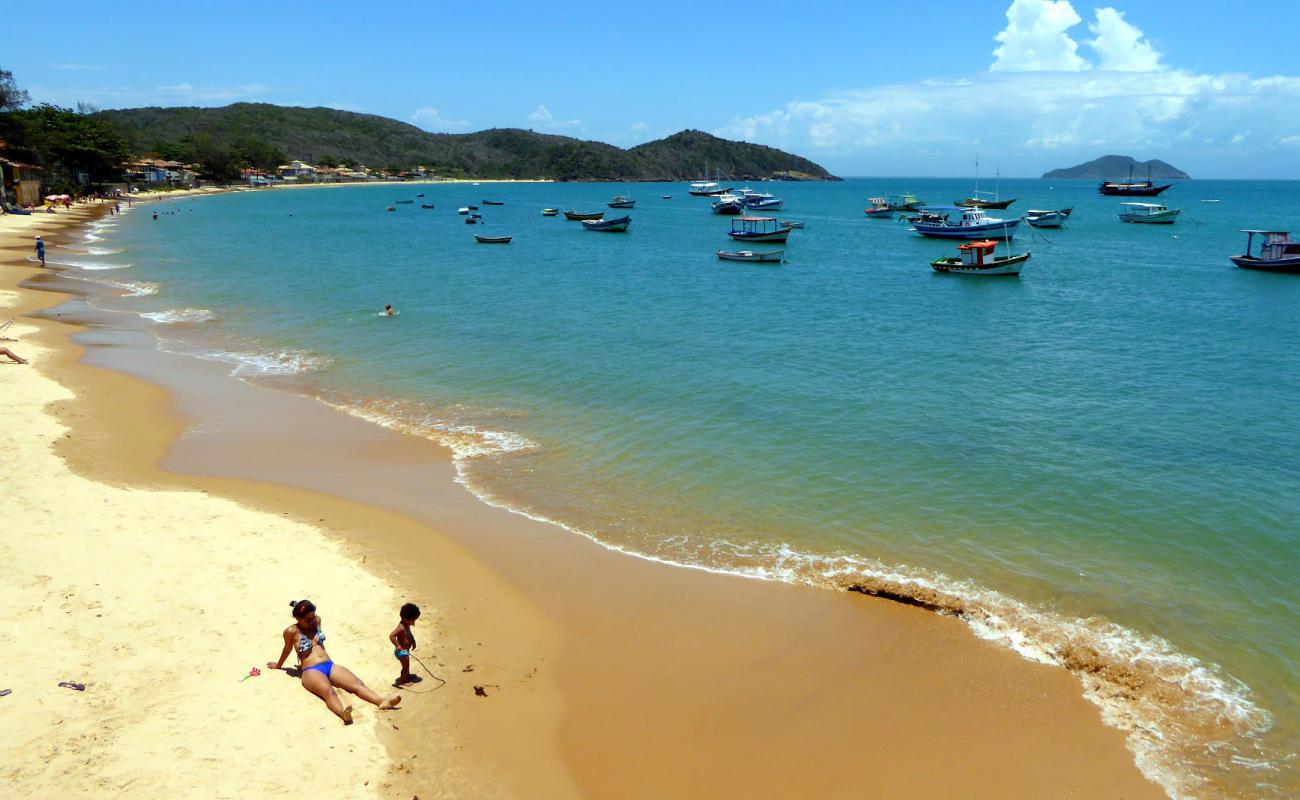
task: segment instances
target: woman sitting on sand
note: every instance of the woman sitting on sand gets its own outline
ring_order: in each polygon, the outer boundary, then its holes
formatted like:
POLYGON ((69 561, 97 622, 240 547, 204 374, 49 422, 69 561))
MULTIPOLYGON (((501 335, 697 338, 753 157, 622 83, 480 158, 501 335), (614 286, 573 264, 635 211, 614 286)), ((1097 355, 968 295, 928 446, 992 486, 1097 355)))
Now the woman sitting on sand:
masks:
POLYGON ((281 669, 290 652, 296 650, 299 663, 301 681, 304 688, 321 698, 330 710, 348 725, 353 722, 351 705, 344 706, 335 691, 335 687, 341 688, 384 710, 397 706, 402 698, 397 695, 383 699, 345 667, 333 663, 324 647, 325 636, 321 629, 321 619, 316 613, 316 608, 310 600, 291 602, 296 623, 283 630, 284 647, 278 661, 266 663, 269 669, 281 669))

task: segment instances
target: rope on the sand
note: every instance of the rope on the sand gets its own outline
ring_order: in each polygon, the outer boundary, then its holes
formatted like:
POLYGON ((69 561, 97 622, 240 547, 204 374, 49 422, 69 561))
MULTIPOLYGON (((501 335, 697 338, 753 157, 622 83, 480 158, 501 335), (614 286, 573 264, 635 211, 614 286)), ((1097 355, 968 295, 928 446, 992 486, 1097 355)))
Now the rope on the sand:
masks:
POLYGON ((417 662, 422 669, 431 677, 436 680, 440 681, 440 685, 431 689, 417 690, 410 688, 409 684, 402 685, 398 686, 399 690, 404 690, 413 693, 421 694, 436 691, 446 685, 447 681, 434 673, 415 654, 409 653, 410 657, 417 662))

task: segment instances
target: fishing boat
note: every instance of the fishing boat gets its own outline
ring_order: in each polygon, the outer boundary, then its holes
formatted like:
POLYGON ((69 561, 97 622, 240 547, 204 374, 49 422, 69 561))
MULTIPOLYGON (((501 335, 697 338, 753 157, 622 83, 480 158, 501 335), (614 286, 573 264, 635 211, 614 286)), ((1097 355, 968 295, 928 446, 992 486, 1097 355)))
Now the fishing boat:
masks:
POLYGON ((558 209, 552 208, 544 208, 541 212, 542 216, 551 217, 557 216, 559 213, 558 209))
POLYGON ((1023 218, 1026 223, 1033 227, 1040 228, 1060 228, 1071 212, 1072 208, 1057 210, 1036 210, 1032 209, 1025 212, 1023 218))
POLYGON ((389 212, 393 212, 396 210, 394 206, 388 206, 385 210, 389 212))
POLYGON ((1022 264, 1030 258, 1031 252, 1006 256, 994 256, 997 241, 989 240, 981 240, 959 245, 959 257, 938 258, 930 263, 935 272, 954 274, 997 276, 1019 276, 1022 264))
POLYGON ((466 215, 470 213, 470 207, 460 207, 456 212, 461 215, 466 215))
POLYGON ((1000 219, 987 216, 981 208, 963 208, 925 207, 915 220, 911 229, 923 236, 931 238, 981 239, 991 236, 1010 239, 1020 219, 1000 219), (951 218, 952 213, 960 213, 959 219, 954 222, 951 218))
POLYGON ((715 181, 708 180, 706 176, 705 180, 691 183, 687 192, 693 196, 714 196, 731 191, 729 187, 725 187, 715 181))
POLYGON ((745 208, 756 211, 774 211, 781 210, 783 206, 783 200, 767 193, 752 193, 741 200, 745 208))
POLYGON ((1289 238, 1289 232, 1243 229, 1248 235, 1246 252, 1241 255, 1231 257, 1232 263, 1241 268, 1293 274, 1300 274, 1300 242, 1292 242, 1289 238), (1254 235, 1262 235, 1258 255, 1250 255, 1254 235))
POLYGON ((486 236, 475 234, 475 238, 478 243, 487 244, 508 244, 512 241, 512 236, 486 236))
POLYGON ((585 229, 590 231, 607 232, 626 232, 630 225, 631 219, 629 215, 609 220, 583 220, 582 224, 585 229))
POLYGON ((601 220, 604 216, 604 212, 584 213, 570 210, 563 212, 567 220, 573 221, 575 220, 580 221, 601 220))
POLYGON ((731 251, 717 250, 717 259, 732 261, 760 263, 783 263, 785 250, 780 250, 764 252, 758 252, 746 250, 740 251, 731 251))
POLYGON ((627 209, 635 208, 635 200, 625 195, 616 195, 611 202, 607 203, 608 208, 627 209))
POLYGON ((732 221, 732 227, 728 234, 731 238, 739 241, 752 242, 786 242, 792 228, 780 226, 775 218, 769 217, 760 217, 742 216, 732 221))
POLYGON ((471 211, 477 211, 479 210, 479 206, 475 205, 469 205, 468 208, 471 211))
POLYGON ((504 201, 482 200, 481 202, 483 205, 498 206, 504 206, 504 201))
POLYGON ((423 204, 422 202, 421 207, 423 209, 434 209, 436 205, 432 204, 423 204))
POLYGON ((867 217, 875 219, 893 219, 893 210, 885 199, 880 197, 868 198, 868 202, 872 205, 864 210, 867 217))
POLYGON ((1154 197, 1170 188, 1173 184, 1158 186, 1151 181, 1151 170, 1149 164, 1147 180, 1143 181, 1133 181, 1132 174, 1132 165, 1130 164, 1128 180, 1120 182, 1104 181, 1099 185, 1099 193, 1106 196, 1154 197))
POLYGON ((666 195, 661 195, 661 199, 670 200, 672 199, 672 195, 670 195, 664 194, 666 195))
POLYGON ((415 202, 412 200, 397 200, 399 201, 394 201, 394 204, 412 204, 415 202))
POLYGON ((471 213, 466 216, 465 223, 468 224, 479 224, 482 218, 482 215, 475 213, 471 213))
POLYGON ((713 213, 721 215, 739 215, 744 213, 745 208, 743 202, 738 196, 728 193, 724 193, 717 196, 717 200, 710 205, 711 209, 713 213))
POLYGON ((803 229, 805 225, 804 221, 786 220, 780 220, 780 226, 789 229, 803 229))
POLYGON ((910 193, 902 193, 888 195, 887 204, 888 208, 893 211, 915 211, 920 209, 924 205, 924 201, 920 200, 910 193))
POLYGON ((1127 202, 1120 204, 1123 209, 1119 213, 1119 218, 1121 222, 1158 224, 1173 224, 1182 209, 1169 209, 1163 205, 1151 203, 1127 202))
POLYGON ((1014 203, 1016 199, 1001 200, 999 196, 1000 182, 1000 168, 997 174, 994 192, 980 192, 979 187, 979 161, 977 156, 975 163, 975 189, 970 197, 960 200, 954 201, 954 205, 959 207, 989 209, 1006 209, 1010 204, 1014 203))

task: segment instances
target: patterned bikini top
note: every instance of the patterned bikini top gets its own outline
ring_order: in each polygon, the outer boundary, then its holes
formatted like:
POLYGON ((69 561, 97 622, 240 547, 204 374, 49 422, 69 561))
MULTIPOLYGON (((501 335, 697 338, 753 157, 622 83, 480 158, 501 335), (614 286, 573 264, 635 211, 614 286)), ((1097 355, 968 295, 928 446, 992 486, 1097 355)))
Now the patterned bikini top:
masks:
MULTIPOLYGON (((313 641, 300 632, 297 647, 297 651, 301 654, 305 654, 311 650, 314 646, 313 641)), ((315 644, 323 644, 326 638, 324 632, 318 629, 315 639, 315 644)))

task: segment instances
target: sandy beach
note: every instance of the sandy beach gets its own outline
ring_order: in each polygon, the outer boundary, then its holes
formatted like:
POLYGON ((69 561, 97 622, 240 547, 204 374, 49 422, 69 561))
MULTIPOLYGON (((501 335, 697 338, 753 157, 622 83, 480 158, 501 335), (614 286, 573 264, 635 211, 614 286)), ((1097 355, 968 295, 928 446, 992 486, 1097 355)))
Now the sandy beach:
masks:
POLYGON ((298 794, 308 764, 313 792, 326 797, 849 797, 867 792, 912 797, 1164 797, 1136 768, 1121 731, 1106 727, 1073 676, 978 639, 959 620, 874 598, 668 567, 610 551, 552 526, 486 506, 457 484, 448 453, 432 443, 337 413, 311 398, 230 380, 220 365, 152 351, 146 336, 120 336, 100 311, 65 294, 74 288, 27 260, 35 232, 58 248, 63 227, 97 212, 81 205, 73 213, 0 218, 0 322, 16 317, 5 343, 32 363, 0 366, 7 411, 0 462, 7 494, 0 530, 0 621, 9 643, 0 676, 0 744, 8 756, 0 777, 17 795, 256 797, 298 794), (397 674, 386 636, 403 601, 422 605, 420 656, 447 684, 426 678, 389 714, 357 702, 358 725, 343 727, 290 676, 264 669, 277 655, 291 600, 307 596, 321 609, 332 657, 382 693, 397 674), (84 683, 85 692, 58 687, 60 680, 84 683), (263 674, 239 681, 255 665, 263 674))

